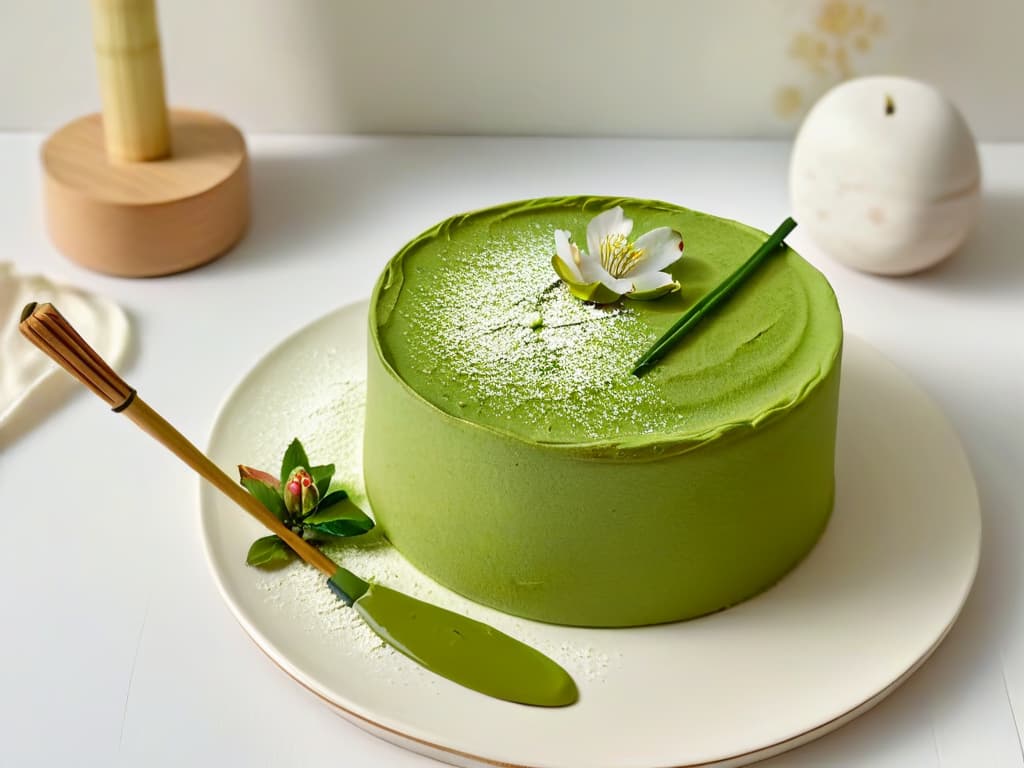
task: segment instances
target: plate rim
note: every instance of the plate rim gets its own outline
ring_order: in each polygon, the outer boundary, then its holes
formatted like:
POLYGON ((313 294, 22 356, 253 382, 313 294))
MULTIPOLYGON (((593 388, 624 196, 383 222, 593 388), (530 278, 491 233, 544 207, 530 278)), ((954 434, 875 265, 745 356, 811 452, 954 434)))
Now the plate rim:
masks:
MULTIPOLYGON (((904 672, 873 696, 850 709, 811 729, 757 749, 731 755, 711 761, 657 766, 651 768, 727 768, 731 766, 740 766, 774 757, 809 743, 834 731, 864 714, 880 703, 918 671, 941 645, 958 619, 963 608, 963 604, 932 646, 904 672)), ((427 750, 439 752, 445 756, 462 758, 471 761, 465 765, 481 765, 499 768, 543 768, 536 764, 502 761, 474 754, 408 734, 350 710, 315 689, 293 674, 262 646, 242 623, 246 635, 269 661, 308 693, 327 706, 338 716, 385 742, 429 758, 451 762, 427 750)))
MULTIPOLYGON (((216 565, 221 555, 215 552, 209 513, 204 509, 207 496, 216 498, 216 490, 197 478, 197 504, 203 552, 218 592, 247 636, 272 663, 302 688, 327 705, 340 717, 382 740, 424 756, 459 765, 498 766, 502 768, 545 768, 546 764, 503 761, 435 742, 411 728, 404 731, 396 725, 380 721, 354 703, 334 701, 328 686, 320 684, 293 664, 285 653, 257 627, 229 591, 226 580, 216 565)), ((915 396, 949 429, 966 470, 965 480, 970 482, 971 513, 976 520, 977 537, 974 543, 969 573, 958 596, 953 616, 930 646, 907 667, 865 700, 817 725, 767 745, 702 762, 658 764, 657 768, 725 768, 743 765, 778 755, 808 743, 835 730, 876 706, 919 670, 945 639, 960 616, 975 582, 980 561, 982 525, 977 484, 968 454, 959 435, 934 398, 900 367, 863 338, 844 329, 843 355, 847 355, 848 347, 867 352, 899 375, 913 388, 915 396)), ((225 412, 255 374, 282 348, 319 326, 337 322, 341 315, 368 310, 368 300, 364 299, 343 304, 310 321, 278 340, 238 377, 219 403, 204 445, 207 453, 220 433, 225 412)), ((628 632, 630 627, 616 630, 628 632)))

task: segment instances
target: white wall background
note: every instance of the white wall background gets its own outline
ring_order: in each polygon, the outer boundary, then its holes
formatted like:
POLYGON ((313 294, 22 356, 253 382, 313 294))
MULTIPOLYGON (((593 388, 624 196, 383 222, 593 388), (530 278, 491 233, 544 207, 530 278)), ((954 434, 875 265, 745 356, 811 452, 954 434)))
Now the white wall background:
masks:
MULTIPOLYGON (((163 0, 160 11, 169 95, 172 103, 218 110, 249 131, 694 136, 787 136, 816 96, 844 77, 880 72, 904 74, 935 82, 959 105, 980 139, 1024 140, 1024 2, 1014 0, 455 0, 163 0)), ((47 130, 98 107, 87 0, 0 0, 0 130, 47 130)))

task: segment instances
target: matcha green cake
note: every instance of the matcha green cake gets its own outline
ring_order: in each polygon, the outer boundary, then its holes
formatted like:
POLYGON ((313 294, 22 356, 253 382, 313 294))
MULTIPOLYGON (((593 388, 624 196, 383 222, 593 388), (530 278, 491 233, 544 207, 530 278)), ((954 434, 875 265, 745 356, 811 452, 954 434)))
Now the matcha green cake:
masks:
POLYGON ((834 495, 834 452, 842 326, 834 294, 825 278, 791 249, 783 248, 642 377, 631 374, 634 361, 690 307, 748 258, 767 239, 763 231, 663 202, 625 198, 573 197, 523 201, 453 217, 415 238, 390 261, 371 298, 364 470, 367 491, 377 522, 402 555, 437 581, 476 601, 517 615, 554 623, 595 626, 630 626, 686 619, 731 606, 770 587, 807 555, 828 522, 834 495), (576 298, 552 267, 558 229, 583 244, 591 219, 619 205, 632 222, 634 236, 668 226, 686 242, 682 257, 667 269, 679 291, 646 302, 628 297, 598 305, 576 298))

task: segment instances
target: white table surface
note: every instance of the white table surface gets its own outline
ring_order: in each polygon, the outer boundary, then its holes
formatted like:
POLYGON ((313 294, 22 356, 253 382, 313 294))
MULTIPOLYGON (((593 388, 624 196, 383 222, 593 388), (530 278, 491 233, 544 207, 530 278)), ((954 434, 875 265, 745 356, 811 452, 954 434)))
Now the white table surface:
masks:
MULTIPOLYGON (((0 430, 0 495, 4 522, 0 555, 0 766, 56 765, 421 766, 437 764, 377 740, 342 720, 276 668, 246 636, 220 599, 203 556, 199 533, 196 478, 167 453, 83 390, 71 389, 63 404, 0 430)), ((234 383, 279 339, 339 305, 366 297, 385 260, 410 238, 451 213, 520 198, 585 192, 660 198, 771 229, 789 213, 786 188, 788 143, 448 138, 252 137, 253 227, 241 245, 215 263, 185 274, 152 280, 124 280, 93 274, 62 258, 43 233, 37 153, 41 136, 0 134, 0 260, 112 297, 129 311, 137 339, 123 374, 155 408, 202 446, 221 402, 234 383)), ((901 279, 875 278, 830 262, 799 228, 788 240, 827 275, 836 289, 848 331, 860 335, 908 371, 941 405, 961 435, 976 472, 984 521, 984 545, 977 583, 958 623, 938 651, 910 681, 870 713, 821 740, 762 764, 774 768, 1024 766, 1021 731, 1024 721, 1024 387, 1024 144, 982 146, 985 198, 981 225, 957 257, 924 275, 901 279)))

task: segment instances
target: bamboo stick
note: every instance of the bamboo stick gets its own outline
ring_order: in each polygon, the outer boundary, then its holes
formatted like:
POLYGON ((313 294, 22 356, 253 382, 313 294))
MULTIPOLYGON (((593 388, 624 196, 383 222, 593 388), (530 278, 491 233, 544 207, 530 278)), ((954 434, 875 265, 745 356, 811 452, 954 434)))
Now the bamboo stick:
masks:
POLYGON ((206 456, 147 404, 136 396, 123 412, 130 420, 171 451, 206 480, 240 506, 273 533, 280 537, 305 561, 330 577, 338 570, 338 566, 319 550, 288 528, 252 495, 229 477, 206 456))
POLYGON ((171 150, 159 37, 154 0, 91 0, 94 43, 103 109, 104 135, 108 158, 113 161, 148 161, 168 156, 171 150))

